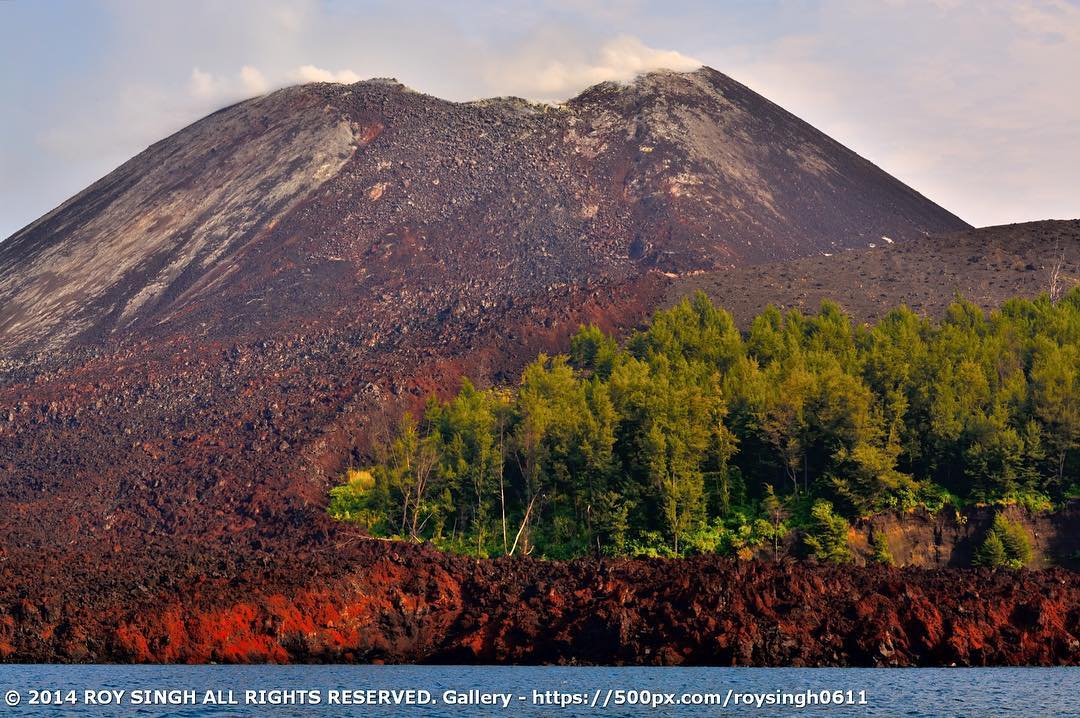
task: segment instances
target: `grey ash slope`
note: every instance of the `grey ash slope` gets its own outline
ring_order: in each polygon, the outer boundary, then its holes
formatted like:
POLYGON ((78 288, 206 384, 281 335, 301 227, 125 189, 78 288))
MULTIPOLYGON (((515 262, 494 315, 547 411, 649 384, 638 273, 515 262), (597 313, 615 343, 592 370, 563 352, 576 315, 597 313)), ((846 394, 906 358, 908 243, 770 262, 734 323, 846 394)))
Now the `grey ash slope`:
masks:
POLYGON ((158 143, 0 245, 0 352, 57 349, 167 332, 196 335, 273 334, 286 327, 348 315, 370 317, 384 328, 405 326, 416 316, 479 315, 510 296, 517 304, 540 303, 556 288, 625 281, 653 271, 682 274, 862 246, 884 234, 896 240, 967 227, 962 221, 784 110, 713 69, 688 73, 652 72, 627 85, 601 84, 556 107, 509 99, 451 104, 385 81, 294 87, 226 108, 158 143))
POLYGON ((795 308, 807 313, 816 312, 824 300, 835 301, 858 322, 876 322, 901 304, 922 315, 939 319, 958 296, 991 312, 1013 297, 1034 297, 1049 291, 1052 273, 1057 272, 1061 286, 1066 289, 1080 282, 1080 220, 1050 220, 958 231, 895 244, 877 242, 876 247, 746 266, 724 271, 699 273, 672 281, 663 303, 666 307, 698 292, 705 292, 717 304, 731 312, 739 325, 747 330, 753 318, 771 303, 783 310, 795 308))

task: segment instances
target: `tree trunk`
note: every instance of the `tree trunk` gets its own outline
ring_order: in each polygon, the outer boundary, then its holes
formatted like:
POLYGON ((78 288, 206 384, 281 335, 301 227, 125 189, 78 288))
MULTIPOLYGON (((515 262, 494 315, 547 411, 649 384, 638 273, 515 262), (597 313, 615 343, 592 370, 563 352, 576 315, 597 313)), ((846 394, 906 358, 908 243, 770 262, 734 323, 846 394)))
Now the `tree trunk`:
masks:
MULTIPOLYGON (((511 548, 508 555, 513 555, 517 547, 523 533, 528 523, 536 498, 535 494, 528 504, 526 512, 520 525, 511 548)), ((528 551, 524 547, 523 543, 523 551, 528 551)))
POLYGON ((504 476, 502 471, 500 471, 500 490, 501 516, 502 536, 504 547, 504 555, 508 554, 507 526, 506 517, 505 489, 504 482, 504 476))
POLYGON ((808 485, 808 461, 807 456, 804 452, 803 457, 803 467, 804 489, 804 493, 809 494, 808 485))

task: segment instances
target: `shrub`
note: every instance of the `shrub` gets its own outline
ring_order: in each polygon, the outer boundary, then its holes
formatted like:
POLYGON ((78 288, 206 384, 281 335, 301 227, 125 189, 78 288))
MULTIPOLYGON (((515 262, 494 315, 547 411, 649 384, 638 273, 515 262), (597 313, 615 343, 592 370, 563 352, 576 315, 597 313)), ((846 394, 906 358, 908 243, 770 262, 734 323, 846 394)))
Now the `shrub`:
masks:
POLYGON ((873 560, 880 564, 891 566, 895 566, 895 561, 889 548, 885 534, 881 532, 875 532, 872 543, 874 551, 873 554, 873 560))
POLYGON ((960 502, 945 489, 929 482, 923 482, 919 484, 918 495, 918 499, 919 503, 932 513, 937 513, 944 509, 946 505, 958 506, 960 502))
POLYGON ((851 561, 852 555, 847 539, 849 525, 844 518, 834 513, 832 503, 826 500, 816 500, 811 510, 811 524, 804 538, 804 542, 813 556, 819 559, 836 563, 846 563, 851 561))
POLYGON ((1030 513, 1035 513, 1053 510, 1054 504, 1050 497, 1045 494, 1032 490, 1012 492, 1006 495, 998 502, 1003 506, 1014 505, 1019 505, 1025 509, 1030 513))
POLYGON ((1027 532, 1021 524, 1010 520, 1002 514, 998 514, 994 520, 991 531, 997 534, 1001 540, 1010 563, 1022 565, 1030 561, 1032 552, 1027 532))
POLYGON ((979 566, 998 567, 1006 564, 1008 560, 1003 543, 997 533, 990 531, 983 543, 976 552, 973 561, 974 565, 979 566))
POLYGON ((378 514, 373 505, 373 491, 376 485, 375 477, 369 471, 349 468, 345 476, 345 483, 331 489, 328 510, 331 517, 337 520, 354 522, 370 527, 378 522, 378 514))
POLYGON ((1030 561, 1032 552, 1027 532, 1021 524, 1010 520, 1003 514, 998 513, 995 517, 983 543, 976 552, 973 561, 974 565, 991 567, 1006 566, 1018 568, 1030 561))
POLYGON ((640 532, 636 540, 629 541, 628 552, 630 556, 638 558, 668 558, 676 556, 669 543, 661 532, 656 531, 640 532))
POLYGON ((727 536, 727 532, 720 519, 716 519, 708 523, 703 522, 686 534, 683 552, 689 554, 710 554, 722 552, 727 536))

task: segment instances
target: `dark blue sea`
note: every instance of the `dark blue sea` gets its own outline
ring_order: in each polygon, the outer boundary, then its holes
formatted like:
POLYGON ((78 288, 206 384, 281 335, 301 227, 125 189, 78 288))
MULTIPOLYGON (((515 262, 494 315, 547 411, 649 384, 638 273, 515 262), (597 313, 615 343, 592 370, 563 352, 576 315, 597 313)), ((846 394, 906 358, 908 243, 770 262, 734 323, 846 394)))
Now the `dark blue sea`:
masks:
POLYGON ((1049 718, 1080 715, 1080 668, 935 669, 821 669, 461 667, 381 666, 7 666, 0 666, 0 716, 262 716, 277 717, 374 716, 612 716, 734 715, 741 716, 944 716, 1049 718))

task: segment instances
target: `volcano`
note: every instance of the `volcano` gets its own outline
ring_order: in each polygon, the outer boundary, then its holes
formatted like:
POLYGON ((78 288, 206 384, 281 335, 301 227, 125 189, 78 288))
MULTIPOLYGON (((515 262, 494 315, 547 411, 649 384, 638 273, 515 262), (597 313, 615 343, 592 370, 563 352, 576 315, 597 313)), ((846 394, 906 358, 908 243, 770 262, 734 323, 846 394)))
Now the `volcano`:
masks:
POLYGON ((703 69, 687 74, 652 72, 627 85, 603 83, 560 105, 532 104, 514 97, 457 104, 419 94, 389 80, 293 87, 221 110, 153 146, 0 245, 0 349, 10 352, 60 348, 140 337, 267 337, 309 320, 325 324, 362 316, 372 320, 371 337, 453 315, 480 319, 496 303, 547 306, 552 291, 633 280, 650 272, 675 275, 865 246, 886 236, 896 240, 967 227, 962 221, 792 115, 718 72, 703 69))
MULTIPOLYGON (((693 73, 651 72, 628 84, 602 83, 557 106, 504 98, 456 104, 417 93, 391 80, 292 87, 220 110, 151 147, 0 245, 0 659, 44 661, 447 660, 576 660, 570 644, 506 653, 496 647, 543 624, 539 607, 524 618, 490 616, 560 586, 618 606, 619 585, 666 581, 666 570, 623 561, 607 583, 583 568, 508 561, 475 564, 418 547, 369 540, 326 518, 326 494, 346 466, 362 461, 372 426, 382 417, 421 405, 427 395, 455 390, 463 374, 482 384, 507 381, 537 351, 559 351, 582 321, 618 332, 637 325, 691 277, 706 276, 714 288, 728 271, 869 247, 887 237, 898 245, 968 228, 964 222, 820 132, 728 77, 706 67, 693 73), (491 604, 496 586, 510 593, 491 604)), ((805 626, 833 626, 851 596, 806 568, 784 579, 808 597, 805 626)), ((591 623, 566 623, 585 641, 637 622, 650 631, 692 610, 679 593, 667 613, 601 614, 591 623)), ((867 663, 859 649, 800 641, 806 654, 730 653, 731 660, 867 663)), ((1030 577, 1026 595, 1046 594, 1042 616, 1076 601, 1077 583, 1030 577)), ((624 640, 617 660, 675 662, 680 654, 624 640)), ((1025 646, 1049 646, 1015 660, 1060 661, 1051 619, 1025 646)), ((690 571, 742 580, 750 593, 773 574, 703 567, 690 571)), ((939 647, 914 645, 893 652, 899 662, 937 661, 939 647)), ((896 578, 870 571, 857 579, 897 597, 896 578)), ((865 624, 867 647, 879 643, 894 626, 865 624)), ((933 608, 933 600, 896 606, 903 626, 908 612, 933 608)), ((703 601, 727 584, 718 578, 703 589, 703 601)), ((1010 591, 997 584, 980 589, 990 598, 1010 591)), ((720 660, 705 646, 692 660, 720 660)))

